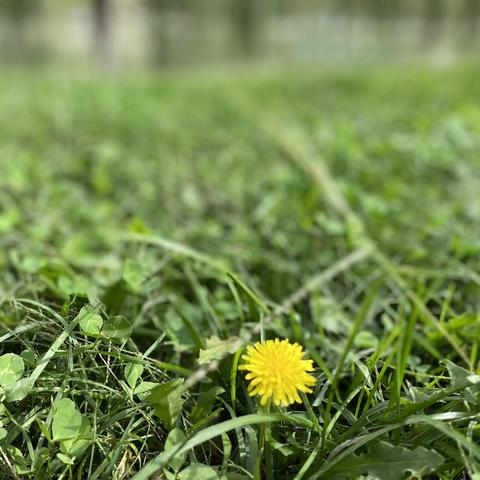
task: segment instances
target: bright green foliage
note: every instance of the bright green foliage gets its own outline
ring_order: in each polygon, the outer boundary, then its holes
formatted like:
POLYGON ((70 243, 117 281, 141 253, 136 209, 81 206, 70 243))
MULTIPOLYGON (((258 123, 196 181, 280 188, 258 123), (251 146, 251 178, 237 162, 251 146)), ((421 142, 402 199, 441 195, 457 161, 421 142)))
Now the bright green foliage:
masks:
POLYGON ((5 399, 10 402, 19 401, 26 397, 30 391, 32 386, 28 378, 21 378, 24 372, 25 367, 24 362, 22 357, 13 353, 6 353, 0 357, 0 387, 3 388, 5 399))
POLYGON ((431 480, 479 478, 480 369, 480 274, 480 118, 478 66, 440 69, 421 68, 346 70, 301 68, 195 75, 178 73, 98 76, 31 71, 1 71, 0 93, 0 478, 123 480, 214 478, 233 480, 259 479, 376 478, 387 480, 415 475, 431 480), (301 343, 314 363, 317 384, 306 405, 266 412, 247 394, 244 373, 237 370, 240 343, 263 339, 284 338, 301 343))
POLYGON ((172 429, 177 421, 181 413, 184 401, 182 385, 183 385, 183 379, 177 379, 172 381, 166 382, 153 388, 147 398, 147 401, 154 409, 155 414, 165 423, 168 429, 172 429))
POLYGON ((102 317, 89 305, 85 305, 87 306, 82 307, 78 315, 79 317, 79 324, 82 332, 88 335, 96 335, 100 334, 103 324, 102 317))
POLYGON ((208 466, 200 464, 193 464, 181 471, 178 475, 178 480, 216 480, 219 478, 217 472, 212 468, 208 466))
POLYGON ((5 394, 5 399, 10 402, 13 402, 22 400, 31 393, 32 385, 32 381, 28 378, 22 378, 15 382, 10 383, 4 388, 5 394))
POLYGON ((93 438, 92 426, 88 418, 81 414, 73 401, 67 398, 62 398, 53 408, 52 435, 51 434, 52 441, 58 442, 62 453, 58 454, 63 463, 69 464, 73 464, 72 458, 80 456, 85 452, 93 438))
POLYGON ((13 353, 6 353, 0 357, 0 386, 5 387, 15 382, 23 375, 24 369, 24 363, 23 359, 19 356, 13 353))
POLYGON ((443 462, 443 457, 436 452, 420 447, 410 451, 402 447, 395 447, 386 442, 377 442, 370 445, 367 453, 363 455, 354 455, 348 456, 334 466, 327 475, 321 477, 324 478, 331 478, 337 480, 354 477, 364 474, 368 474, 376 478, 383 479, 400 480, 404 479, 406 473, 417 475, 427 474, 439 467, 443 462))
POLYGON ((127 341, 131 334, 132 330, 132 324, 128 319, 123 316, 117 315, 109 318, 106 322, 103 328, 102 333, 105 337, 109 338, 113 341, 122 343, 127 341))
POLYGON ((67 398, 62 398, 54 408, 52 426, 52 439, 55 441, 71 440, 77 437, 82 427, 82 416, 73 401, 67 398))
MULTIPOLYGON (((169 433, 166 439, 165 444, 165 450, 169 450, 178 445, 182 445, 186 441, 186 437, 184 433, 178 428, 173 428, 169 433)), ((187 452, 183 452, 172 457, 170 460, 168 465, 171 467, 174 472, 178 472, 185 463, 186 455, 187 452)))
POLYGON ((222 359, 228 355, 235 353, 238 347, 238 338, 236 337, 229 338, 228 340, 222 340, 215 336, 206 339, 206 349, 200 349, 199 353, 198 364, 207 364, 215 360, 222 359))
POLYGON ((60 444, 61 451, 73 457, 81 456, 85 451, 88 447, 91 442, 93 437, 91 424, 88 418, 83 416, 81 425, 73 438, 63 440, 60 444))
POLYGON ((29 473, 29 469, 28 468, 21 450, 11 445, 6 448, 9 458, 14 469, 15 474, 20 475, 25 475, 29 473))
POLYGON ((143 372, 144 368, 141 364, 129 363, 125 367, 124 372, 125 378, 130 387, 134 389, 136 385, 138 380, 141 376, 143 372))

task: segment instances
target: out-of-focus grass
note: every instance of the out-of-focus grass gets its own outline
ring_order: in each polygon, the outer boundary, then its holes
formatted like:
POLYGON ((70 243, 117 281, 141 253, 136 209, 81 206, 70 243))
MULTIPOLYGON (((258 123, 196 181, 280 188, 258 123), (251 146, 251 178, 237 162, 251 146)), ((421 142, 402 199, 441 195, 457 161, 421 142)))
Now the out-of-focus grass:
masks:
MULTIPOLYGON (((476 67, 445 71, 378 70, 353 73, 309 71, 191 77, 118 76, 107 79, 7 72, 0 78, 0 353, 21 355, 24 363, 10 384, 3 380, 0 413, 0 464, 3 478, 129 478, 137 471, 139 480, 158 470, 167 478, 234 478, 258 477, 255 461, 261 422, 270 421, 261 468, 267 478, 356 478, 363 474, 384 479, 402 478, 406 471, 444 479, 476 474, 479 459, 477 420, 479 414, 476 370, 479 337, 480 183, 480 87, 476 67), (236 380, 231 339, 257 338, 259 332, 267 338, 288 337, 303 344, 317 365, 318 385, 309 410, 300 405, 276 417, 259 413, 255 400, 248 399, 242 374, 236 380), (84 431, 70 434, 83 445, 74 448, 57 432, 70 407, 71 417, 83 416, 84 431), (192 382, 200 360, 219 360, 218 368, 192 382), (181 406, 173 412, 147 394, 153 388, 181 406), (167 391, 173 379, 189 379, 179 402, 179 389, 167 391), (189 436, 184 455, 167 458, 189 436), (148 462, 164 451, 157 465, 148 462)), ((14 371, 18 357, 0 357, 4 371, 14 371)))

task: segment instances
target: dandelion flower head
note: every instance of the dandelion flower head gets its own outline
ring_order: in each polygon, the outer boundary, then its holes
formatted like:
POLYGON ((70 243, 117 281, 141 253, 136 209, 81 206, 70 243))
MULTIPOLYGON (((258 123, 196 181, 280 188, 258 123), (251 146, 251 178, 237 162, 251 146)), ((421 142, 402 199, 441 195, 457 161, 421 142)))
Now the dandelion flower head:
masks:
POLYGON ((265 405, 272 397, 274 404, 286 406, 295 402, 302 403, 299 392, 312 393, 310 387, 315 384, 315 378, 307 372, 313 371, 313 361, 304 359, 304 353, 302 347, 297 343, 291 344, 288 339, 279 341, 279 338, 261 343, 257 342, 252 346, 247 346, 247 354, 241 357, 247 362, 238 368, 249 371, 245 378, 250 381, 248 391, 250 396, 258 395, 261 397, 260 404, 265 405))

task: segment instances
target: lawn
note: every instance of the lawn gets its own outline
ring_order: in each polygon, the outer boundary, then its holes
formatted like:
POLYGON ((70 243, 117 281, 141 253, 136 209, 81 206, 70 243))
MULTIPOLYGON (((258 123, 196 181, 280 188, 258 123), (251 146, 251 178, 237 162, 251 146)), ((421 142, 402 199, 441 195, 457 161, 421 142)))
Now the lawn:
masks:
POLYGON ((480 375, 479 365, 480 310, 480 70, 474 66, 440 70, 428 69, 319 70, 310 68, 206 73, 92 75, 27 70, 2 72, 0 88, 0 478, 237 480, 258 479, 453 479, 480 478, 480 375), (292 406, 260 405, 259 397, 248 395, 242 356, 248 344, 278 338, 300 343, 314 366, 314 390, 292 406))

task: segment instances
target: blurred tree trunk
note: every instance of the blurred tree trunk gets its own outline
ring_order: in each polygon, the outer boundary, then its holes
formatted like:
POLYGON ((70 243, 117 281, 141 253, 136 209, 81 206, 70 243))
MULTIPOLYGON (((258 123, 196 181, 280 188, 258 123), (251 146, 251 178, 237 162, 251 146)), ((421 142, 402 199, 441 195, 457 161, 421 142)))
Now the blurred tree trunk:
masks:
POLYGON ((463 37, 464 42, 468 44, 474 39, 475 39, 479 32, 480 8, 480 0, 465 0, 463 7, 462 16, 465 23, 465 29, 462 29, 463 37))
POLYGON ((425 0, 425 7, 423 13, 423 35, 424 43, 428 46, 433 46, 441 36, 443 28, 443 22, 445 19, 445 6, 442 0, 425 0))
POLYGON ((111 67, 113 63, 113 48, 111 36, 112 32, 111 26, 112 20, 112 10, 113 6, 111 0, 93 0, 94 43, 95 55, 98 64, 104 67, 111 67))
POLYGON ((30 62, 36 60, 35 56, 41 53, 41 45, 33 43, 29 38, 29 22, 40 14, 41 4, 40 0, 33 1, 31 0, 0 0, 0 13, 8 23, 6 26, 6 34, 2 40, 2 55, 9 60, 23 60, 28 59, 30 62))
POLYGON ((235 45, 243 56, 248 57, 255 56, 260 47, 260 39, 263 25, 262 18, 264 14, 261 3, 263 3, 256 0, 231 0, 231 13, 232 23, 235 45))
POLYGON ((367 0, 366 5, 366 10, 369 15, 373 18, 378 21, 382 21, 390 16, 394 15, 394 9, 392 9, 392 5, 396 4, 396 2, 390 2, 383 0, 367 0))
POLYGON ((364 5, 365 12, 369 18, 373 21, 377 34, 377 42, 382 45, 384 42, 388 42, 391 36, 391 23, 401 14, 402 6, 402 0, 365 0, 364 5))
POLYGON ((173 61, 172 46, 168 30, 168 21, 175 6, 171 0, 146 0, 146 5, 149 16, 148 21, 150 59, 153 64, 159 66, 167 66, 173 61))

